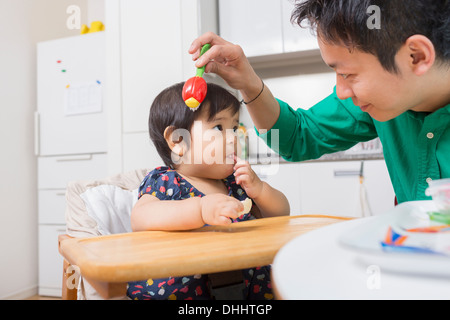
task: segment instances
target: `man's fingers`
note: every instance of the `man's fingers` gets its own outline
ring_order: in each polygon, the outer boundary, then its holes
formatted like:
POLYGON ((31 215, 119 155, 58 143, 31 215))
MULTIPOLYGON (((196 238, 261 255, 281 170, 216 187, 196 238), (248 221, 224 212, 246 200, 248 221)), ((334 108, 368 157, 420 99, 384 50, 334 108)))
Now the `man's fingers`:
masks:
POLYGON ((239 47, 232 45, 219 45, 217 44, 212 47, 200 57, 198 59, 195 64, 197 68, 201 67, 205 65, 209 62, 213 60, 217 63, 220 63, 226 66, 238 59, 239 59, 240 55, 239 47))
POLYGON ((224 44, 228 42, 226 41, 217 35, 212 32, 207 32, 199 37, 193 41, 188 51, 191 55, 192 53, 192 58, 194 61, 197 60, 200 54, 200 51, 203 45, 207 44, 211 44, 212 47, 216 45, 224 44))

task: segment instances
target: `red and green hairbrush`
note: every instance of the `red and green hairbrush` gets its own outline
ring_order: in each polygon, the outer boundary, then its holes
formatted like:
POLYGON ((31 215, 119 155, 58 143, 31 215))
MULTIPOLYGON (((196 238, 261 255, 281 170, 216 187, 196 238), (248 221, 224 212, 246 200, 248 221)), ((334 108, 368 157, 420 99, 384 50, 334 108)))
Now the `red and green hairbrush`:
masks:
MULTIPOLYGON (((203 75, 205 70, 205 66, 197 69, 196 76, 191 78, 185 82, 182 92, 182 97, 187 106, 193 111, 196 111, 205 98, 207 93, 207 82, 203 79, 203 75)), ((211 46, 210 44, 206 44, 201 48, 200 56, 204 54, 211 46)))

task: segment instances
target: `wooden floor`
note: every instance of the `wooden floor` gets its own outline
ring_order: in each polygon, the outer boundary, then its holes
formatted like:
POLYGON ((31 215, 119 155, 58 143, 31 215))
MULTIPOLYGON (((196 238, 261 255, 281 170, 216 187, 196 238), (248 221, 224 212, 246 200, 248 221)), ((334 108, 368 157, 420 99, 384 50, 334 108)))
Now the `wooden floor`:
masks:
POLYGON ((26 300, 61 300, 61 298, 55 297, 43 296, 35 295, 25 299, 26 300))

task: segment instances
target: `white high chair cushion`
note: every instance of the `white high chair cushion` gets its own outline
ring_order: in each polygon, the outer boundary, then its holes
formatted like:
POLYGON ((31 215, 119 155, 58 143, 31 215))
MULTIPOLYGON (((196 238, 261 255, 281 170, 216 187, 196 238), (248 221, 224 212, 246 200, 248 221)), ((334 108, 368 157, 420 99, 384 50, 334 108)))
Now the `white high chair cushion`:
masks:
POLYGON ((123 221, 128 219, 132 207, 137 199, 137 190, 149 170, 141 169, 115 175, 104 179, 96 180, 88 180, 72 181, 68 184, 66 192, 66 203, 67 203, 65 215, 66 220, 67 234, 72 237, 88 237, 99 236, 105 234, 121 232, 130 232, 129 226, 128 222, 123 221))
MULTIPOLYGON (((132 171, 115 175, 98 180, 87 180, 73 181, 69 182, 66 192, 66 211, 65 213, 67 234, 72 237, 92 237, 112 233, 130 232, 130 217, 131 209, 137 200, 138 187, 148 172, 147 168, 132 171)), ((77 298, 80 300, 103 300, 93 287, 81 277, 79 283, 77 298)))
POLYGON ((80 195, 85 203, 88 215, 96 221, 98 229, 101 235, 107 235, 111 234, 132 232, 131 228, 130 219, 131 211, 134 205, 137 201, 138 189, 131 190, 125 190, 119 187, 112 185, 101 185, 96 187, 90 188, 80 195))

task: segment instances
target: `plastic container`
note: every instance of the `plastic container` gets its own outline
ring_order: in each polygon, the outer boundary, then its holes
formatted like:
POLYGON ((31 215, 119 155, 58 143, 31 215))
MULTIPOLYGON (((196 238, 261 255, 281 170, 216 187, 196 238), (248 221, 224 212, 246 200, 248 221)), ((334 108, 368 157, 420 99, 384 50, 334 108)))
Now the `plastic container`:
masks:
POLYGON ((438 212, 441 214, 450 215, 450 179, 443 179, 439 180, 429 181, 429 188, 426 189, 425 193, 427 196, 431 196, 438 212))

